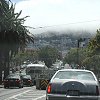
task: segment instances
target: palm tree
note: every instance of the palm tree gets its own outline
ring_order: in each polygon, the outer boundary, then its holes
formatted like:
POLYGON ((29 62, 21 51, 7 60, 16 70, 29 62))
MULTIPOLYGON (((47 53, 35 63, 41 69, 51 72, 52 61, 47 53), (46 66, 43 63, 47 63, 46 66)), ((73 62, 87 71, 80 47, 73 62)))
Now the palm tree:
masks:
POLYGON ((9 73, 9 61, 13 55, 15 55, 18 51, 18 50, 23 48, 27 43, 31 41, 34 42, 34 40, 33 36, 29 31, 23 24, 24 24, 25 18, 29 17, 27 16, 23 18, 19 18, 20 14, 21 16, 22 11, 18 12, 20 13, 15 13, 15 5, 10 1, 1 0, 0 3, 0 65, 5 67, 2 67, 0 69, 2 68, 2 70, 0 72, 1 75, 2 73, 3 68, 4 68, 5 76, 6 77, 9 73))

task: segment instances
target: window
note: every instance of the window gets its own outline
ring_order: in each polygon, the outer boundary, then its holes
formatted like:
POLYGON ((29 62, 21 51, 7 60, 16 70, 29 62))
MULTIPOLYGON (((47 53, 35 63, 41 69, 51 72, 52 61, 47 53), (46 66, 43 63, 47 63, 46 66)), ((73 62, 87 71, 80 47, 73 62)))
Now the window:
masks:
POLYGON ((93 77, 92 73, 83 71, 59 71, 54 78, 61 79, 71 79, 84 80, 95 80, 94 75, 93 77))

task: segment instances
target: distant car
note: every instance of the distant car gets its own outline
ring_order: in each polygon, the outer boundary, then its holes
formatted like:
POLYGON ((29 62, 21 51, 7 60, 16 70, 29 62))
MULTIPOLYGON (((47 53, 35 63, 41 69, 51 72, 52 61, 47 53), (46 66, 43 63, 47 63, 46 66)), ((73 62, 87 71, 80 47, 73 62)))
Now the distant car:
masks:
POLYGON ((15 87, 23 88, 23 80, 22 80, 20 75, 16 74, 10 74, 12 75, 8 75, 4 80, 4 88, 15 87))
POLYGON ((54 75, 50 81, 50 82, 47 87, 46 92, 46 100, 98 100, 99 96, 99 83, 96 77, 93 72, 92 72, 88 70, 72 69, 65 69, 61 70, 58 70, 54 75))
POLYGON ((32 79, 30 75, 23 75, 21 76, 23 81, 24 86, 32 86, 33 84, 32 79))

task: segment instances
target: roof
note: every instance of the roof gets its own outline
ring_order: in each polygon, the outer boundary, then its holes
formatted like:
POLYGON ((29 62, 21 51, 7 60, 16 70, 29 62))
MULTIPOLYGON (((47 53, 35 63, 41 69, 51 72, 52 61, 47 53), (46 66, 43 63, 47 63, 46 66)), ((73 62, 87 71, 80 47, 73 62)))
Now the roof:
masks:
POLYGON ((45 65, 41 64, 28 64, 27 67, 47 67, 45 65))
POLYGON ((82 71, 89 72, 93 72, 89 70, 79 69, 62 69, 57 71, 82 71))

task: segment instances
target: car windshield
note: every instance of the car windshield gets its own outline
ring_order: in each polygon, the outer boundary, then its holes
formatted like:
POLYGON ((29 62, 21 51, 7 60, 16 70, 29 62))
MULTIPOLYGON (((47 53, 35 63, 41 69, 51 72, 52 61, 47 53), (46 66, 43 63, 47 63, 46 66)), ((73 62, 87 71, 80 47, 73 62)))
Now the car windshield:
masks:
POLYGON ((83 71, 60 71, 55 75, 54 79, 72 79, 85 80, 95 80, 94 75, 93 77, 92 73, 83 71))

